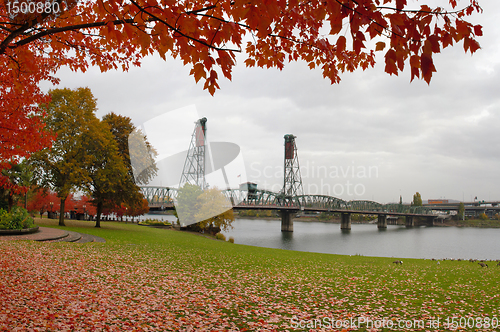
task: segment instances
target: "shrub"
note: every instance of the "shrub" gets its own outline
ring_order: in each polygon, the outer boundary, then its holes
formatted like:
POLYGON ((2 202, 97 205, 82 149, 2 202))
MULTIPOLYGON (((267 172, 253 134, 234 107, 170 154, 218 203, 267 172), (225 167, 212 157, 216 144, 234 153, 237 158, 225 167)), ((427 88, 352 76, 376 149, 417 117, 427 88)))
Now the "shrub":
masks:
POLYGON ((489 218, 485 213, 481 213, 483 214, 480 214, 479 218, 482 220, 488 220, 489 218))
POLYGON ((250 217, 254 217, 256 216, 256 212, 252 210, 247 210, 245 215, 250 217))
POLYGON ((326 212, 322 212, 318 215, 318 219, 321 220, 329 220, 334 218, 334 215, 332 213, 326 212))
POLYGON ((171 224, 170 222, 166 221, 161 221, 154 219, 147 219, 143 221, 140 221, 139 224, 142 225, 159 226, 170 226, 171 224))
POLYGON ((30 228, 34 226, 33 219, 29 215, 26 209, 19 207, 14 207, 11 213, 8 213, 5 209, 0 209, 0 229, 18 229, 18 230, 30 228))
POLYGON ((6 210, 0 208, 0 229, 9 229, 10 226, 11 216, 6 210))
POLYGON ((216 239, 226 241, 225 235, 221 233, 218 233, 215 235, 216 239))
POLYGON ((233 243, 234 243, 234 237, 229 237, 228 242, 233 243))

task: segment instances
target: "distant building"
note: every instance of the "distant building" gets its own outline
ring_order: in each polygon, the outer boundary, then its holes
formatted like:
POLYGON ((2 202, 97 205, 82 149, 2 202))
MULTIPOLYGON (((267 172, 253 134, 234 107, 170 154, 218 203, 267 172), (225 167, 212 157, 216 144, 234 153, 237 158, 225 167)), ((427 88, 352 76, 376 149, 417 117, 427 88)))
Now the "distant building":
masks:
POLYGON ((450 202, 447 200, 438 199, 438 200, 433 199, 429 199, 428 202, 428 204, 446 204, 450 202))

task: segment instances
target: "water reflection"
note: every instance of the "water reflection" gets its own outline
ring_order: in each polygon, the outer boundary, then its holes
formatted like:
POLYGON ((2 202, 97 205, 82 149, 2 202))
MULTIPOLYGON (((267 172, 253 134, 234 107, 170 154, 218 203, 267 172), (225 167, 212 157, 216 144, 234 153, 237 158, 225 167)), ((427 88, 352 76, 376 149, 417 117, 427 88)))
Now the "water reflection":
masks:
POLYGON ((282 244, 281 248, 284 249, 289 250, 293 250, 293 232, 281 232, 281 238, 282 244))
POLYGON ((353 224, 351 230, 340 230, 340 224, 294 221, 294 232, 281 232, 281 220, 256 220, 238 219, 233 224, 236 228, 224 234, 234 237, 236 243, 265 247, 304 251, 338 254, 410 258, 457 258, 496 259, 500 258, 500 229, 459 228, 453 227, 421 227, 407 228, 403 226, 388 225, 387 229, 378 229, 376 224, 353 224))

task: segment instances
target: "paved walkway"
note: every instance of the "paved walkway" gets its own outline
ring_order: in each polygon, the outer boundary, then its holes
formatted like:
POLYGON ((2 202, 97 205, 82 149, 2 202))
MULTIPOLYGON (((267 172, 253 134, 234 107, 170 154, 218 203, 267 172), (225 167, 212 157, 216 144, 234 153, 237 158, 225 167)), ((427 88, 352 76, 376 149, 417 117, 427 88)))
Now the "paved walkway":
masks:
POLYGON ((36 233, 19 235, 4 235, 0 234, 0 241, 17 240, 29 240, 51 242, 72 242, 76 243, 97 242, 107 242, 102 238, 97 236, 70 231, 53 228, 39 227, 39 229, 36 233))

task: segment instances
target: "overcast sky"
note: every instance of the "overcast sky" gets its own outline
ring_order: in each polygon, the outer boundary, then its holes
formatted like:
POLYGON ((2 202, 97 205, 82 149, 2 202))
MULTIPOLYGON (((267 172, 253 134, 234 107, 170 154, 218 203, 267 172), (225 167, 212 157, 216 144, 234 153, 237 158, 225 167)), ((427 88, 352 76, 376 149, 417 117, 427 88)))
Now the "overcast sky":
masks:
MULTIPOLYGON (((444 198, 470 201, 476 196, 481 200, 500 200, 500 17, 499 1, 482 0, 484 13, 473 18, 473 24, 482 24, 484 36, 479 39, 482 49, 472 56, 464 53, 462 42, 434 57, 436 69, 430 86, 421 80, 410 83, 410 73, 406 71, 397 77, 385 74, 383 58, 370 70, 343 74, 341 84, 331 86, 319 70, 311 70, 303 63, 289 63, 282 72, 276 69, 245 68, 241 58, 234 70, 232 81, 220 80, 221 89, 213 97, 189 75, 190 68, 184 67, 180 61, 170 59, 165 62, 158 57, 148 57, 140 68, 132 68, 128 73, 116 72, 100 73, 96 67, 83 74, 65 69, 60 71, 61 87, 89 87, 98 101, 98 116, 113 112, 130 117, 137 126, 142 126, 163 157, 187 150, 196 117, 207 117, 208 137, 211 142, 232 142, 240 147, 240 157, 244 160, 232 174, 242 173, 261 188, 277 191, 283 185, 283 135, 295 134, 305 193, 332 195, 348 200, 361 199, 374 200, 382 203, 398 201, 400 194, 405 202, 410 202, 414 193, 420 192, 424 200, 444 198)), ((155 184, 170 185, 168 179, 155 179, 155 184)))

